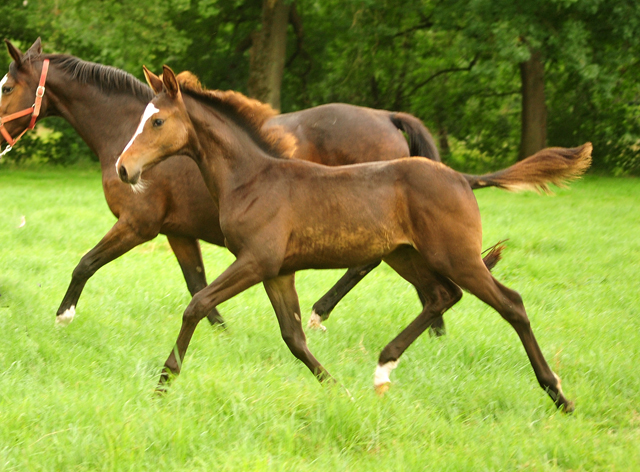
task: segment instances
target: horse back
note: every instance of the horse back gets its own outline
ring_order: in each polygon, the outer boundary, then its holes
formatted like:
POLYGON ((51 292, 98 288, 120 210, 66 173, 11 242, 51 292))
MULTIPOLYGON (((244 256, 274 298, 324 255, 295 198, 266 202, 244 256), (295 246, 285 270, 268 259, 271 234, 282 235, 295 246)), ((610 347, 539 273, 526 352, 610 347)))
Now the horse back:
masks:
POLYGON ((406 140, 391 120, 391 112, 344 104, 336 103, 324 105, 301 111, 275 116, 266 123, 266 127, 280 126, 297 137, 298 145, 295 158, 331 166, 335 166, 395 159, 409 156, 409 148, 406 140))

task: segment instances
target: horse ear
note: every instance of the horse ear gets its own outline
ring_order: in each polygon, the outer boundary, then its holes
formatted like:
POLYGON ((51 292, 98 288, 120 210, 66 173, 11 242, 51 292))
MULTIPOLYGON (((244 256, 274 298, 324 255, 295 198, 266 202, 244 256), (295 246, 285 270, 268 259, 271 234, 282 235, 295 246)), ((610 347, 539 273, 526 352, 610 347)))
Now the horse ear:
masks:
POLYGON ((40 56, 42 52, 42 48, 41 39, 39 36, 29 49, 25 54, 25 56, 35 57, 39 57, 40 56))
POLYGON ((156 95, 162 92, 163 86, 162 80, 158 76, 154 74, 150 71, 143 65, 143 69, 145 77, 147 82, 156 95))
POLYGON ((171 68, 165 65, 164 64, 162 78, 166 92, 170 98, 177 98, 180 94, 180 89, 175 75, 171 68))
POLYGON ((5 39, 4 41, 5 41, 10 57, 11 56, 15 63, 18 68, 20 68, 22 64, 22 58, 23 56, 19 49, 14 46, 9 40, 5 39))

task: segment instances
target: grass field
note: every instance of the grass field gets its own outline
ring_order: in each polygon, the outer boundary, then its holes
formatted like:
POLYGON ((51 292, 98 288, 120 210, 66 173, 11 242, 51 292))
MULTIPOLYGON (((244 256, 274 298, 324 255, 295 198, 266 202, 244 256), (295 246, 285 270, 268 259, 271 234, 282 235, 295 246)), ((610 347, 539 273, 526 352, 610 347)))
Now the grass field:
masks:
MULTIPOLYGON (((640 462, 640 180, 588 177, 551 197, 486 190, 476 192, 483 215, 485 247, 509 237, 504 259, 493 272, 499 280, 521 293, 539 343, 553 369, 562 377, 564 392, 577 403, 574 415, 560 414, 538 384, 515 332, 499 315, 468 294, 446 317, 448 335, 440 340, 424 335, 409 348, 392 376, 393 384, 385 398, 376 397, 371 385, 379 351, 420 312, 414 290, 386 267, 379 267, 340 304, 326 323, 327 333, 307 332, 311 351, 353 396, 351 400, 341 388, 322 388, 283 343, 265 292, 259 285, 220 306, 229 326, 227 332, 201 324, 194 337, 182 373, 162 400, 152 395, 159 371, 177 336, 183 311, 190 298, 175 259, 162 235, 103 268, 87 283, 74 322, 65 329, 54 329, 54 316, 79 258, 99 241, 115 220, 106 207, 97 171, 0 171, 0 470, 267 471, 423 471, 558 471, 638 471, 640 462)), ((306 272, 298 274, 298 289, 305 322, 313 302, 340 276, 341 271, 306 272)), ((210 279, 233 260, 224 249, 204 245, 205 261, 210 279)))

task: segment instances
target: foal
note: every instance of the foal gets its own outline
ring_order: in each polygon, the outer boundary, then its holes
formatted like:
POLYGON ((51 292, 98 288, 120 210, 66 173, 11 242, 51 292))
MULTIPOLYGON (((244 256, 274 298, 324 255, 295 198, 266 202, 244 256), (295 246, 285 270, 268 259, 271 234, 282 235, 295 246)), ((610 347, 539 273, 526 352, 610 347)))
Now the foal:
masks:
MULTIPOLYGON (((351 267, 381 259, 418 288, 426 303, 418 317, 381 351, 373 382, 378 392, 384 392, 390 383, 389 375, 408 346, 461 297, 464 288, 498 311, 517 331, 540 384, 558 407, 571 412, 574 404, 565 398, 558 378, 549 367, 535 339, 520 296, 493 279, 481 257, 482 231, 478 206, 466 177, 439 163, 417 158, 333 168, 281 157, 291 145, 287 135, 261 132, 251 102, 235 94, 183 87, 182 92, 171 69, 165 66, 162 80, 145 69, 148 82, 157 95, 147 107, 137 131, 115 164, 122 181, 136 185, 142 171, 179 152, 195 160, 220 211, 220 223, 228 249, 238 258, 216 280, 195 295, 185 311, 177 343, 166 362, 160 386, 173 374, 178 374, 196 325, 213 307, 262 281, 275 311, 285 343, 321 382, 332 377, 308 349, 302 326, 293 276, 297 270, 351 267)), ((572 154, 589 165, 591 143, 572 149, 549 149, 544 152, 572 154)))

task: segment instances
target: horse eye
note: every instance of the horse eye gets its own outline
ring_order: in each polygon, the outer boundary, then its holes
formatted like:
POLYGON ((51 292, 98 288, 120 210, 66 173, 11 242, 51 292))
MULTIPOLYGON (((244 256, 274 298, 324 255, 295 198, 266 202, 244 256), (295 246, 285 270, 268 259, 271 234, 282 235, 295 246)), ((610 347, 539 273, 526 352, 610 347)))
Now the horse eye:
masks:
POLYGON ((8 94, 12 92, 14 88, 15 87, 2 87, 2 94, 8 94))
POLYGON ((153 127, 159 127, 163 125, 164 123, 164 119, 155 119, 153 122, 153 127))

